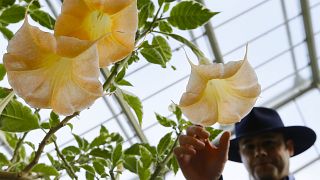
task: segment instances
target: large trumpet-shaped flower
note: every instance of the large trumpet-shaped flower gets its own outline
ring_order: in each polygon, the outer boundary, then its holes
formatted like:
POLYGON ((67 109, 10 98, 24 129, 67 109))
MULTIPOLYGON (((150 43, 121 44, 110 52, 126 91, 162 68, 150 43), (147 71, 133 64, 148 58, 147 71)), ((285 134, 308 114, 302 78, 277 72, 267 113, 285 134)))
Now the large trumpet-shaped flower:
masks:
POLYGON ((125 57, 133 51, 135 40, 135 34, 137 30, 138 22, 138 17, 137 4, 136 0, 64 0, 61 14, 57 20, 55 26, 55 35, 70 36, 85 40, 95 40, 107 34, 109 34, 101 39, 98 43, 100 62, 100 67, 104 67, 110 64, 118 61, 125 57))
POLYGON ((237 122, 250 111, 255 103, 257 98, 260 93, 260 86, 257 81, 257 77, 253 69, 248 62, 246 54, 244 60, 236 61, 225 64, 218 63, 216 64, 207 64, 195 65, 190 62, 191 66, 191 75, 185 92, 181 97, 179 105, 183 113, 192 123, 206 126, 210 126, 217 122, 221 124, 229 124, 237 122))
POLYGON ((98 51, 95 43, 64 36, 56 37, 49 33, 44 32, 35 27, 31 26, 26 19, 23 25, 9 42, 7 52, 4 56, 4 63, 7 73, 9 82, 16 94, 23 98, 29 105, 38 108, 52 108, 56 113, 64 115, 69 115, 77 111, 81 111, 91 105, 98 97, 102 96, 102 86, 98 79, 99 78, 98 51))

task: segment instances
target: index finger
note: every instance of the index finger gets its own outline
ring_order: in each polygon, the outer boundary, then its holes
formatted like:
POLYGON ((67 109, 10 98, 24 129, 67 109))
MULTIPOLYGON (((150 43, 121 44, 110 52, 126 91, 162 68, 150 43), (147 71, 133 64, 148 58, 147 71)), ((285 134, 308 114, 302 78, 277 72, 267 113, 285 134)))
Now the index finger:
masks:
POLYGON ((202 126, 194 125, 190 126, 187 129, 187 135, 193 137, 202 138, 200 139, 205 139, 209 138, 210 134, 209 132, 205 130, 202 126))

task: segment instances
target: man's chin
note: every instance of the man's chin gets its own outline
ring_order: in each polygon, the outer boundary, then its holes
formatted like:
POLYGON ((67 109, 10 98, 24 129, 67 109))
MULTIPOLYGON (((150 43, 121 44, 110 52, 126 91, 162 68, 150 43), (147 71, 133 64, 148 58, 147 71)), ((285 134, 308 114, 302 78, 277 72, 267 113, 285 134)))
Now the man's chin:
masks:
POLYGON ((271 164, 261 164, 263 165, 259 165, 255 167, 254 171, 255 179, 264 180, 274 180, 276 176, 276 171, 277 171, 276 167, 275 167, 271 164))

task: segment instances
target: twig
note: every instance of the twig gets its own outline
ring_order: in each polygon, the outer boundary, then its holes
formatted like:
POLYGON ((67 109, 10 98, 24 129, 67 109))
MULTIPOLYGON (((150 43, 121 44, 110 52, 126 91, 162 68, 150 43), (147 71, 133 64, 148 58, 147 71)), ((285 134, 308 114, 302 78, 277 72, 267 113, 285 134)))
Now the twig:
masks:
POLYGON ((31 180, 34 178, 30 177, 20 177, 19 173, 15 172, 4 172, 0 171, 0 179, 3 180, 10 180, 8 179, 13 180, 31 180))
POLYGON ((60 151, 58 146, 55 140, 53 140, 54 146, 55 144, 55 149, 59 158, 61 159, 66 167, 66 170, 69 175, 73 178, 77 180, 78 178, 73 169, 70 165, 66 160, 63 155, 60 151))
POLYGON ((144 31, 138 39, 141 37, 145 36, 147 34, 151 31, 154 24, 158 19, 157 18, 158 15, 162 7, 162 4, 161 4, 158 9, 155 16, 154 17, 150 25, 146 31, 144 31))
POLYGON ((29 132, 25 132, 21 138, 19 140, 16 145, 12 158, 10 161, 11 163, 15 163, 17 160, 19 153, 20 148, 23 143, 23 142, 25 138, 28 133, 29 132))
POLYGON ((37 164, 43 151, 43 150, 47 143, 55 132, 56 132, 61 128, 65 126, 68 122, 69 121, 74 117, 80 114, 78 113, 80 112, 75 112, 75 113, 69 116, 65 117, 63 121, 62 121, 56 126, 50 129, 49 131, 43 139, 40 144, 35 155, 34 159, 22 170, 21 175, 22 176, 24 176, 30 172, 33 167, 37 164))
POLYGON ((151 180, 155 180, 158 175, 159 175, 162 170, 170 160, 172 157, 174 148, 177 146, 178 140, 181 133, 178 133, 177 137, 173 145, 170 150, 170 151, 167 155, 165 159, 157 165, 155 170, 150 179, 151 180))

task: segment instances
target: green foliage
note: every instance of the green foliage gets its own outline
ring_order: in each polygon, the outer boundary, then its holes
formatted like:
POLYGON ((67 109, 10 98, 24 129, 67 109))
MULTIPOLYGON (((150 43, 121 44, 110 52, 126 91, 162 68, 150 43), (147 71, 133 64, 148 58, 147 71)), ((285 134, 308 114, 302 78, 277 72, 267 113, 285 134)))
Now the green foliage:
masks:
POLYGON ((33 167, 32 171, 35 172, 48 176, 59 176, 59 172, 53 167, 45 164, 40 163, 42 164, 38 164, 33 167))
POLYGON ((123 97, 124 99, 128 104, 134 111, 135 112, 137 117, 140 124, 142 123, 143 112, 143 108, 142 104, 140 100, 137 96, 127 93, 123 91, 123 97))
MULTIPOLYGON (((0 97, 0 113, 1 115, 3 111, 10 102, 14 96, 14 94, 12 90, 8 95, 4 89, 1 89, 1 96, 3 97, 0 97)), ((1 124, 0 122, 0 126, 1 128, 1 124)), ((1 116, 0 119, 1 121, 1 116)))
POLYGON ((8 7, 8 6, 12 6, 15 2, 15 0, 0 0, 0 9, 8 7))
POLYGON ((154 114, 156 114, 156 118, 161 125, 165 127, 168 127, 177 126, 176 122, 174 122, 174 121, 170 119, 160 115, 156 113, 154 114))
POLYGON ((0 81, 3 80, 4 77, 6 73, 6 70, 3 64, 0 64, 0 81))
POLYGON ((8 23, 8 24, 12 23, 16 23, 24 19, 26 8, 22 6, 16 5, 12 5, 14 6, 10 6, 4 10, 3 11, 0 16, 0 22, 8 23))
POLYGON ((4 154, 0 152, 0 168, 5 165, 8 165, 10 162, 4 154))
POLYGON ((169 23, 178 28, 182 30, 194 29, 204 24, 212 17, 217 14, 216 12, 212 12, 201 4, 196 2, 197 1, 182 1, 172 8, 170 15, 168 19, 169 23))
POLYGON ((172 132, 167 133, 165 136, 164 135, 161 139, 157 147, 157 152, 159 156, 162 156, 165 152, 169 146, 171 142, 171 140, 172 132))
POLYGON ((0 129, 4 131, 13 132, 22 132, 29 131, 35 129, 40 128, 39 121, 38 117, 31 112, 31 109, 16 100, 11 100, 11 101, 6 107, 3 111, 0 117, 0 129))
POLYGON ((13 36, 12 30, 11 32, 7 27, 6 27, 0 24, 0 30, 4 37, 8 40, 10 40, 13 36))
POLYGON ((173 31, 172 27, 170 25, 167 21, 160 21, 159 24, 159 30, 162 32, 168 33, 172 33, 173 31))
POLYGON ((50 114, 50 120, 49 118, 50 127, 54 127, 58 125, 60 122, 59 116, 52 111, 50 114))
POLYGON ((48 13, 38 9, 34 9, 29 12, 32 19, 40 24, 45 27, 52 30, 54 29, 55 19, 49 14, 48 13))

